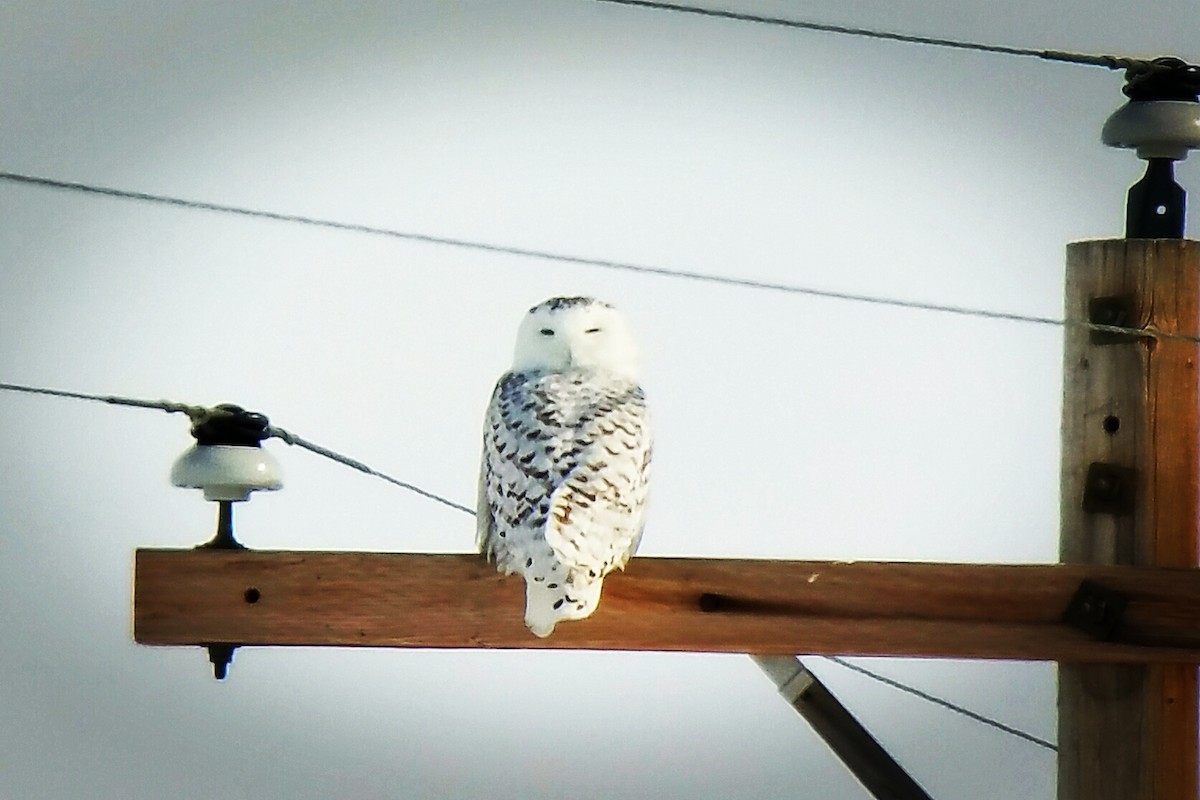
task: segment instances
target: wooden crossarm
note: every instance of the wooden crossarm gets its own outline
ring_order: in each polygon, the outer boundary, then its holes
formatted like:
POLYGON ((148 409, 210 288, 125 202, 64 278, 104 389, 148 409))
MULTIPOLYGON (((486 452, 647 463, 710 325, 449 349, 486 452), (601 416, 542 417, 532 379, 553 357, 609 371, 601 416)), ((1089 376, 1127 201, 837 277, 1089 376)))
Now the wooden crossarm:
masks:
POLYGON ((476 555, 142 549, 137 552, 134 587, 134 639, 146 645, 228 644, 448 648, 550 648, 804 654, 840 654, 1139 663, 1200 661, 1200 570, 1082 565, 973 565, 930 563, 820 562, 639 557, 622 573, 607 577, 599 610, 588 620, 561 624, 549 639, 534 638, 522 625, 524 592, 521 579, 499 575, 476 555), (1104 642, 1060 621, 1071 598, 1084 579, 1127 596, 1129 603, 1113 641, 1104 642))

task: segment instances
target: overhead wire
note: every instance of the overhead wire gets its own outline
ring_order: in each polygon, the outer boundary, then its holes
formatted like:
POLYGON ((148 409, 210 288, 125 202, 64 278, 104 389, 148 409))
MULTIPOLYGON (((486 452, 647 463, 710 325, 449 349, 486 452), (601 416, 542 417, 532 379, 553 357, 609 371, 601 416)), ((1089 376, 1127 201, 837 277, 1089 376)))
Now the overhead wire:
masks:
MULTIPOLYGON (((671 269, 470 240, 202 201, 2 171, 0 180, 49 188, 297 224, 579 265, 832 299, 976 317, 1053 326, 1079 325, 1097 331, 1148 337, 1184 340, 1200 344, 1200 337, 1088 322, 838 291, 765 281, 671 269)), ((920 45, 1034 58, 1054 62, 1132 70, 1152 70, 1158 67, 1149 61, 1130 57, 1022 48, 854 27, 647 0, 594 0, 595 2, 920 45)), ((838 657, 827 657, 835 664, 996 729, 1056 752, 1057 746, 1043 739, 838 657)), ((312 442, 282 428, 271 425, 268 435, 473 516, 474 509, 374 469, 362 462, 312 442)), ((186 414, 194 420, 206 413, 206 408, 168 401, 151 401, 112 395, 98 395, 14 384, 0 383, 0 390, 75 399, 186 414)))
POLYGON ((560 262, 582 266, 781 293, 994 320, 1025 323, 1056 327, 1080 326, 1090 330, 1147 338, 1177 340, 1200 343, 1200 336, 1162 331, 1151 327, 1139 328, 1101 324, 1079 320, 1066 320, 1047 316, 976 308, 965 306, 867 294, 654 266, 443 236, 183 198, 10 172, 0 172, 0 180, 23 185, 152 203, 197 210, 380 236, 409 241, 560 262))
POLYGON ((989 726, 1057 753, 1058 747, 1053 743, 1022 730, 998 721, 974 711, 871 670, 837 656, 827 656, 826 660, 833 662, 849 670, 856 672, 880 683, 904 692, 923 700, 947 709, 985 725, 989 726))
POLYGON ((0 390, 97 402, 113 405, 162 410, 169 413, 182 413, 194 420, 199 418, 208 410, 202 406, 196 406, 164 400, 155 401, 119 396, 95 394, 8 383, 0 383, 0 390))
MULTIPOLYGON (((1116 69, 1153 69, 1157 66, 1145 60, 1119 56, 1085 54, 1051 50, 1038 50, 922 36, 767 16, 727 10, 688 6, 647 0, 594 0, 599 3, 637 7, 821 32, 939 47, 1036 58, 1043 60, 1116 69)), ((881 683, 952 711, 975 721, 1055 752, 1059 749, 1055 744, 1029 733, 841 658, 834 656, 826 659, 881 683)), ((1065 322, 1046 318, 1031 319, 1026 317, 1021 320, 1046 324, 1065 324, 1065 322)), ((1088 325, 1099 331, 1117 326, 1088 325)), ((840 299, 863 299, 844 297, 840 299)))
MULTIPOLYGON (((112 405, 161 410, 170 413, 183 413, 194 423, 204 420, 213 410, 206 407, 163 400, 155 401, 122 396, 95 394, 0 382, 0 391, 82 400, 112 405)), ((362 462, 310 441, 286 429, 276 426, 268 426, 267 431, 268 438, 276 438, 289 445, 298 447, 380 479, 451 508, 471 514, 475 513, 471 508, 375 469, 362 462)))
POLYGON ((277 426, 270 426, 268 430, 269 436, 279 439, 287 444, 296 446, 364 473, 378 478, 404 489, 453 509, 475 515, 475 511, 469 507, 422 488, 412 483, 404 481, 370 467, 362 462, 302 438, 297 435, 277 426))
POLYGON ((910 34, 824 23, 721 9, 646 0, 592 0, 599 3, 634 7, 811 31, 929 46, 1035 58, 1054 62, 1103 67, 1112 70, 1123 69, 1152 70, 1161 68, 1150 61, 1131 57, 1024 48, 910 34))
MULTIPOLYGON (((476 517, 474 509, 416 485, 370 467, 363 462, 307 440, 279 426, 267 426, 268 438, 277 438, 289 445, 293 445, 382 480, 453 509, 476 517)), ((203 420, 212 410, 205 407, 164 400, 155 401, 116 395, 88 393, 9 383, 0 383, 0 391, 79 400, 122 406, 185 414, 194 422, 203 420)), ((1051 749, 1057 749, 1054 745, 1025 732, 892 679, 837 657, 827 659, 844 667, 861 673, 881 682, 1010 734, 1051 749)))

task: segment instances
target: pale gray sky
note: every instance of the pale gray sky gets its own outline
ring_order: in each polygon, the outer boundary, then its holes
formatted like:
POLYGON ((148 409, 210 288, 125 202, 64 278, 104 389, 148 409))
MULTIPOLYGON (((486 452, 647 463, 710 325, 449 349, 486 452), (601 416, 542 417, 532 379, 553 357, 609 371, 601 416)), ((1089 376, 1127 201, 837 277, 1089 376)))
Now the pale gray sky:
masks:
MULTIPOLYGON (((831 36, 570 0, 423 3, 8 1, 0 10, 0 170, 671 268, 1047 316, 1060 315, 1063 248, 1070 240, 1121 235, 1124 190, 1141 172, 1135 157, 1099 145, 1101 123, 1121 103, 1121 76, 1104 70, 831 36)), ((1015 562, 1056 559, 1061 332, 1055 329, 687 282, 0 184, 0 381, 252 407, 298 433, 469 505, 475 490, 481 414, 523 309, 555 293, 591 293, 623 307, 640 333, 659 434, 646 554, 1015 562)), ((130 642, 131 553, 139 546, 187 547, 211 536, 215 512, 199 495, 167 486, 169 464, 189 443, 184 420, 145 411, 0 395, 0 675, 0 797, 57 798, 862 797, 866 796, 748 659, 736 656, 462 651, 241 650, 226 684, 211 680, 201 651, 139 648, 130 642)), ((993 3, 976 0, 729 2, 722 7, 1018 46, 1198 58, 1192 2, 993 3)), ((467 551, 473 524, 460 514, 318 458, 270 444, 286 470, 286 489, 238 508, 239 537, 259 548, 467 551)), ((1054 755, 814 658, 811 665, 935 797, 988 800, 1053 796, 1054 755)), ((1053 665, 869 660, 871 667, 1048 739, 1055 737, 1053 665)), ((1178 176, 1194 190, 1194 165, 1183 163, 1178 176)))

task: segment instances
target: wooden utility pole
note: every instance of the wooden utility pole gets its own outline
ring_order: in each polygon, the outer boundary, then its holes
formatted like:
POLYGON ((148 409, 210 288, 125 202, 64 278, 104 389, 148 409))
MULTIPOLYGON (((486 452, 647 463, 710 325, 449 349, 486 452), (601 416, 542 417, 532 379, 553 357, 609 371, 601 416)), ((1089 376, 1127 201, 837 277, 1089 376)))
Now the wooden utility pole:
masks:
MULTIPOLYGON (((1065 563, 1115 564, 1193 568, 1197 566, 1197 527, 1200 522, 1200 346, 1186 339, 1200 333, 1200 242, 1168 239, 1123 239, 1074 243, 1067 248, 1066 319, 1070 323, 1088 322, 1144 329, 1146 336, 1103 333, 1068 323, 1065 335, 1062 460, 1061 560, 1065 563)), ((1197 677, 1195 665, 1089 665, 1062 663, 1059 673, 1059 800, 1197 800, 1197 677)), ((1121 636, 1120 597, 1093 596, 1093 607, 1107 610, 1114 636, 1121 636)))

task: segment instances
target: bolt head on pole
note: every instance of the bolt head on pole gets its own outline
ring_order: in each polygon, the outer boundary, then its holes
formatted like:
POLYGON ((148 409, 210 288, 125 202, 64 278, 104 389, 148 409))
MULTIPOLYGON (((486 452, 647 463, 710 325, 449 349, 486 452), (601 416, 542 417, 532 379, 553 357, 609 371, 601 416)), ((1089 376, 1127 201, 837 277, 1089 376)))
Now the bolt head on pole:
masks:
POLYGON ((186 488, 198 488, 203 490, 205 499, 211 501, 246 501, 253 491, 272 491, 282 488, 281 469, 274 457, 260 447, 225 445, 195 445, 185 452, 173 465, 170 478, 173 485, 186 488))

